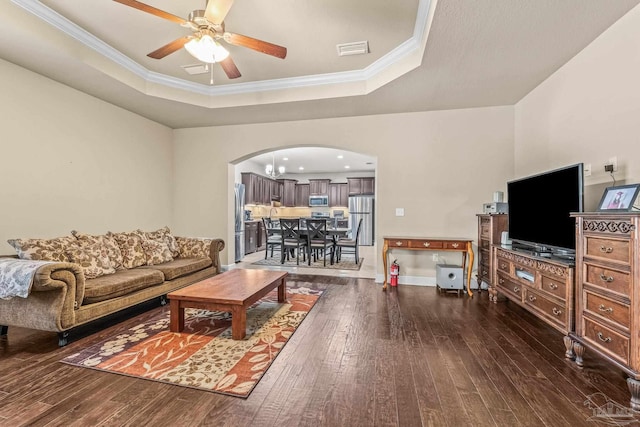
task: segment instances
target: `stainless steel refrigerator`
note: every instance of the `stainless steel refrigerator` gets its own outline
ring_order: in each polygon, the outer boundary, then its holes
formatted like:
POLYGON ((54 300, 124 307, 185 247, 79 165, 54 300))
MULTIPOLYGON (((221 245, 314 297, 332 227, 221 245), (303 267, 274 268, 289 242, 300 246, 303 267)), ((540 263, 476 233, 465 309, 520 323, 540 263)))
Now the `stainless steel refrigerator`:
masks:
POLYGON ((351 236, 355 238, 360 219, 363 220, 358 243, 364 246, 372 246, 375 240, 374 225, 374 200, 373 196, 349 196, 349 222, 351 230, 351 236))
POLYGON ((244 221, 245 199, 245 185, 236 183, 234 188, 235 194, 235 209, 234 213, 235 217, 235 262, 241 261, 244 256, 245 248, 245 243, 244 234, 245 228, 244 221))

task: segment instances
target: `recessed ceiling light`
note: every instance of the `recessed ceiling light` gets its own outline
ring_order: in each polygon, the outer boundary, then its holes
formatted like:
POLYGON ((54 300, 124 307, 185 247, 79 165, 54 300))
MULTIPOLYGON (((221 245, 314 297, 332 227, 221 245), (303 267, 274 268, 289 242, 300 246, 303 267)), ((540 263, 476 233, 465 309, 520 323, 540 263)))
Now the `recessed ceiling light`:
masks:
POLYGON ((351 167, 349 165, 345 165, 344 168, 348 169, 351 167))
POLYGON ((289 158, 285 157, 284 156, 283 161, 288 161, 288 159, 289 158))
POLYGON ((344 156, 342 155, 338 155, 337 158, 339 159, 343 159, 344 156))
POLYGON ((300 166, 299 169, 300 170, 304 170, 304 167, 300 166))

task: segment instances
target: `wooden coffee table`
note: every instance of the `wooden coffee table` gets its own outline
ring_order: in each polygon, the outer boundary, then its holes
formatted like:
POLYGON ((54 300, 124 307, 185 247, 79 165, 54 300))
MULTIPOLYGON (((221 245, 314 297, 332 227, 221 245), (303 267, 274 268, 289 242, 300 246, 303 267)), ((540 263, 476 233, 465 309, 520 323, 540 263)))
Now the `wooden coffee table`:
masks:
POLYGON ((167 295, 170 301, 170 331, 175 332, 181 332, 184 328, 184 308, 193 308, 231 312, 232 316, 232 339, 241 341, 246 335, 246 309, 278 286, 278 302, 286 302, 286 280, 287 272, 277 271, 246 269, 233 269, 172 292, 167 295))

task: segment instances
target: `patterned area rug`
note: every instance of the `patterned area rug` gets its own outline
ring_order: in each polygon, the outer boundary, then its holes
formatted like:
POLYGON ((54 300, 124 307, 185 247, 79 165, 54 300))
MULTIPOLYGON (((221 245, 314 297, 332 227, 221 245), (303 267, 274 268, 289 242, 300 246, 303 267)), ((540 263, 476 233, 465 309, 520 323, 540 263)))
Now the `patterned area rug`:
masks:
POLYGON ((152 380, 200 389, 246 398, 251 392, 281 350, 324 291, 300 287, 287 290, 287 303, 277 303, 277 291, 272 292, 247 310, 247 338, 237 341, 231 339, 231 322, 229 313, 215 312, 197 309, 186 309, 184 331, 180 333, 169 332, 169 307, 160 308, 157 316, 120 334, 63 359, 63 363, 152 380))
POLYGON ((316 261, 312 260, 311 265, 307 265, 307 261, 303 261, 300 257, 300 264, 296 265, 296 259, 285 260, 284 264, 280 264, 280 257, 278 253, 274 253, 274 257, 270 257, 266 259, 262 259, 258 261, 253 262, 252 265, 273 266, 295 267, 316 268, 321 268, 343 270, 360 270, 364 258, 360 258, 358 264, 355 263, 355 258, 352 254, 348 255, 343 255, 340 262, 332 265, 330 263, 329 256, 327 259, 326 266, 323 265, 323 261, 321 258, 316 261))

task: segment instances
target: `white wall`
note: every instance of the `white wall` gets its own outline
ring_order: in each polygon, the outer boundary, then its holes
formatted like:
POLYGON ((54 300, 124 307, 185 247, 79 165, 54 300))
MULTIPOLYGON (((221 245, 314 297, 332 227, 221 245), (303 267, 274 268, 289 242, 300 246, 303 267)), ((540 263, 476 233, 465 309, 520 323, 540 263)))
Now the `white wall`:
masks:
POLYGON ((69 234, 72 229, 95 233, 172 225, 172 131, 168 128, 9 63, 0 59, 0 115, 3 119, 0 131, 0 198, 0 254, 16 253, 5 241, 10 238, 23 237, 52 237, 69 234))
MULTIPOLYGON (((376 227, 378 247, 382 246, 381 237, 387 235, 458 237, 477 238, 477 220, 475 214, 481 211, 481 204, 491 200, 493 191, 505 189, 505 182, 513 173, 513 106, 487 108, 261 124, 186 129, 174 130, 176 172, 175 201, 175 227, 191 235, 223 236, 230 250, 233 242, 232 212, 233 208, 232 184, 235 177, 235 164, 255 153, 299 145, 312 145, 346 149, 378 157, 376 180, 377 222, 376 227), (405 207, 405 217, 395 217, 395 207, 405 207)), ((403 275, 434 275, 434 264, 428 256, 397 252, 397 256, 403 268, 403 275)), ((459 263, 459 256, 448 255, 445 260, 459 263)), ((229 263, 228 250, 222 253, 223 263, 229 263)))
POLYGON ((591 163, 593 174, 585 179, 585 210, 593 210, 602 193, 603 188, 614 183, 603 167, 610 157, 617 156, 619 171, 615 173, 616 181, 631 183, 640 182, 640 86, 640 5, 624 16, 575 57, 518 103, 515 108, 515 176, 522 176, 578 162, 591 163))

